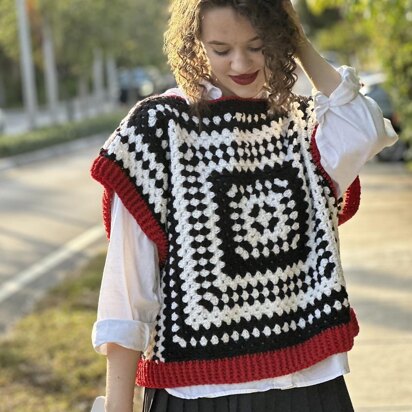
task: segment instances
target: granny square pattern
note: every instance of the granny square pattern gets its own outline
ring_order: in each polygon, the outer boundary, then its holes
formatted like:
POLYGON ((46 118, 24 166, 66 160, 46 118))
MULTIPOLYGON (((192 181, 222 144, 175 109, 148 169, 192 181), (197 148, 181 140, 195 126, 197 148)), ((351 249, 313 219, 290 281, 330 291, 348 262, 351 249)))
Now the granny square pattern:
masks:
POLYGON ((164 387, 211 383, 239 382, 277 376, 304 368, 335 353, 351 349, 357 330, 356 318, 349 305, 339 257, 337 229, 342 200, 336 199, 331 185, 317 161, 312 139, 316 124, 311 101, 297 101, 288 116, 270 113, 264 100, 222 100, 210 103, 210 115, 201 119, 192 114, 187 102, 177 97, 159 97, 146 100, 132 111, 105 145, 91 172, 106 187, 105 208, 106 227, 110 226, 110 196, 115 190, 144 231, 157 245, 160 259, 162 304, 149 346, 138 366, 137 383, 144 386, 164 387))

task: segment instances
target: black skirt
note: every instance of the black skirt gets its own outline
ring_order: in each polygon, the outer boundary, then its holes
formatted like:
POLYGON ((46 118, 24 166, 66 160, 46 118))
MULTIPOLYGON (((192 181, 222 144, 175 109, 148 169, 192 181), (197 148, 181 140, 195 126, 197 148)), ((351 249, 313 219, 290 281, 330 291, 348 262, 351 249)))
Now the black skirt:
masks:
POLYGON ((144 396, 143 412, 267 412, 354 412, 348 391, 343 376, 330 381, 316 385, 305 387, 284 390, 276 389, 248 394, 231 395, 214 398, 183 399, 170 395, 165 389, 146 389, 144 396))

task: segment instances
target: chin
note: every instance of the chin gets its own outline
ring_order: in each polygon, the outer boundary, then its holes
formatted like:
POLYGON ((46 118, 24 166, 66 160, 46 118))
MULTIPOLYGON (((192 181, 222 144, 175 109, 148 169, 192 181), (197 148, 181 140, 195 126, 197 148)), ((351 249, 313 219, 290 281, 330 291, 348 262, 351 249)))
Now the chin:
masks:
POLYGON ((255 90, 233 90, 233 94, 238 97, 240 98, 249 99, 255 98, 259 93, 259 91, 255 90))
POLYGON ((255 98, 262 90, 264 86, 264 83, 259 82, 255 82, 255 83, 245 86, 241 86, 236 84, 234 85, 230 85, 232 86, 230 89, 233 94, 234 95, 240 98, 249 99, 255 98))

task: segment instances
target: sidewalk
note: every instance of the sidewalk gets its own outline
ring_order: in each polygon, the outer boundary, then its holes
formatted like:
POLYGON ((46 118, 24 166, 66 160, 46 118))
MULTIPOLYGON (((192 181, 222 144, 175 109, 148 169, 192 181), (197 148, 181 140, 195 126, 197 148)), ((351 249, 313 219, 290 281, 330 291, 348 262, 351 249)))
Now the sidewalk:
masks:
POLYGON ((361 331, 349 356, 351 372, 346 378, 356 412, 379 412, 412 411, 412 173, 407 173, 401 164, 370 163, 361 175, 362 189, 362 198, 360 210, 353 219, 341 227, 341 243, 342 257, 351 303, 358 315, 361 331))
MULTIPOLYGON (((60 101, 56 110, 57 120, 57 124, 61 124, 71 120, 79 120, 95 116, 101 113, 109 113, 116 105, 108 99, 102 101, 98 101, 92 96, 88 96, 83 100, 76 98, 69 101, 60 101)), ((24 110, 10 109, 3 109, 5 124, 4 134, 11 134, 11 135, 23 133, 29 130, 29 125, 27 116, 24 110)), ((37 127, 44 127, 53 123, 51 115, 47 107, 39 107, 36 118, 37 127)))

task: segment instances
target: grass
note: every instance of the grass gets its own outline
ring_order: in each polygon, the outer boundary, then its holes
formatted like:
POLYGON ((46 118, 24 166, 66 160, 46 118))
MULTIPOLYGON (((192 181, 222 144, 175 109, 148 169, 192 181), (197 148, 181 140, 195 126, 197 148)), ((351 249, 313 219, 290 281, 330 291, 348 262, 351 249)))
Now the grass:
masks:
POLYGON ((102 254, 94 259, 83 269, 74 273, 59 286, 50 292, 39 304, 33 313, 21 320, 6 337, 0 341, 0 412, 12 411, 27 412, 79 412, 90 411, 92 402, 96 396, 104 394, 105 370, 105 358, 95 353, 91 345, 90 334, 96 315, 96 309, 104 257, 102 254))
POLYGON ((118 125, 120 121, 125 115, 125 111, 117 111, 109 114, 101 115, 96 117, 75 122, 71 122, 60 125, 51 126, 37 129, 29 132, 16 135, 0 135, 0 158, 6 157, 28 152, 39 149, 85 137, 101 133, 107 133, 113 131, 118 125))

